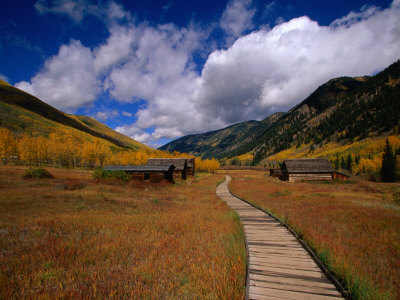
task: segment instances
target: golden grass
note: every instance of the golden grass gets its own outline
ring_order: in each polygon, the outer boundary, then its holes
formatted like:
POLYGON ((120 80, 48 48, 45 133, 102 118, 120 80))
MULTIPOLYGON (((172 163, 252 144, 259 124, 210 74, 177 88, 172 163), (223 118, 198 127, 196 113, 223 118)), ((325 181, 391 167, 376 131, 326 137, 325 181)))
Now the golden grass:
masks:
POLYGON ((256 204, 272 212, 296 229, 304 238, 331 267, 336 274, 347 284, 353 296, 357 299, 400 299, 400 204, 395 201, 392 193, 400 188, 400 184, 386 184, 369 182, 353 177, 353 181, 349 183, 295 183, 283 182, 270 177, 265 172, 249 171, 227 171, 234 178, 230 185, 231 191, 240 197, 256 204))
POLYGON ((238 218, 215 194, 216 183, 224 178, 220 175, 199 174, 195 178, 175 184, 157 184, 132 182, 128 184, 105 184, 93 182, 89 171, 48 168, 55 178, 42 180, 22 180, 26 167, 0 166, 0 299, 25 298, 131 298, 144 299, 179 298, 240 299, 244 297, 246 260, 243 232, 238 218))

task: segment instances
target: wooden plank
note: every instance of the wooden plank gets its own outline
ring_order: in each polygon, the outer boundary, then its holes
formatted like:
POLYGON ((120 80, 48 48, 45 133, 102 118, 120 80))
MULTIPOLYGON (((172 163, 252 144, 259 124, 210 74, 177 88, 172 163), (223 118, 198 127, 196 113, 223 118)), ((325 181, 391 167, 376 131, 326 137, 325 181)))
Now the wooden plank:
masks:
POLYGON ((246 294, 248 299, 343 299, 337 289, 326 277, 307 252, 287 229, 277 221, 262 211, 257 209, 245 202, 231 195, 228 189, 228 183, 231 177, 227 176, 227 180, 217 188, 217 195, 221 198, 238 213, 243 224, 246 237, 249 257, 248 274, 248 281, 246 285, 246 294))

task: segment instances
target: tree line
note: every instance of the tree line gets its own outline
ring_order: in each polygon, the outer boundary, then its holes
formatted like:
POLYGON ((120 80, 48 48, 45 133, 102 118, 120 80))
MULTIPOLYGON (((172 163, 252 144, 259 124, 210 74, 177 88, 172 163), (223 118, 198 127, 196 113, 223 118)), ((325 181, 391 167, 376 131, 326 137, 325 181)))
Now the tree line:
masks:
MULTIPOLYGON (((59 133, 61 132, 51 133, 48 137, 40 136, 32 136, 25 133, 21 135, 17 136, 10 130, 0 126, 0 157, 5 165, 10 162, 18 163, 22 165, 39 166, 71 167, 96 168, 100 168, 107 165, 143 165, 147 163, 148 158, 167 158, 194 157, 184 153, 163 151, 150 149, 144 149, 136 150, 117 148, 110 143, 98 138, 94 137, 90 140, 81 136, 77 133, 71 132, 59 133)), ((201 171, 214 172, 220 168, 219 162, 215 159, 202 159, 196 157, 196 170, 201 171)))

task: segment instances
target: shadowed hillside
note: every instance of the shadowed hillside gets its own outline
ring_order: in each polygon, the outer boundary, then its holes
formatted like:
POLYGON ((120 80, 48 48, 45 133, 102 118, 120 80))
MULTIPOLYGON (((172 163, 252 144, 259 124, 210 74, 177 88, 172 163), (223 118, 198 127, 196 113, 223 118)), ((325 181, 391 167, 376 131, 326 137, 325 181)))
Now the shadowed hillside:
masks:
POLYGON ((101 123, 89 117, 68 115, 60 111, 37 98, 0 80, 0 126, 8 128, 17 133, 28 132, 35 135, 42 135, 46 136, 50 133, 56 131, 62 126, 64 130, 71 128, 81 131, 91 136, 103 139, 110 142, 118 147, 134 149, 150 148, 123 135, 115 131, 101 123))

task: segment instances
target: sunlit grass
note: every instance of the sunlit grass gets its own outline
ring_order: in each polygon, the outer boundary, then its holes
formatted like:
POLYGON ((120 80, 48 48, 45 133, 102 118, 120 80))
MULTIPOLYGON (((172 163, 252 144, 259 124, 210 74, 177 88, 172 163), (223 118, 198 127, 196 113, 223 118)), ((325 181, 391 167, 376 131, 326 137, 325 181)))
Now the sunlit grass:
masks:
POLYGON ((346 285, 355 299, 398 299, 400 295, 400 211, 394 195, 395 191, 400 188, 400 184, 386 184, 369 182, 354 177, 350 183, 333 183, 329 184, 315 183, 295 183, 283 182, 267 176, 263 172, 251 171, 228 171, 233 179, 230 185, 231 192, 272 212, 293 227, 315 250, 318 254, 331 268, 346 285))
POLYGON ((22 180, 26 167, 0 167, 0 298, 131 298, 144 299, 179 298, 240 299, 244 297, 246 264, 244 238, 239 219, 215 193, 216 184, 224 178, 220 175, 201 174, 184 182, 173 185, 132 182, 107 184, 93 182, 89 171, 48 168, 55 179, 22 180))

